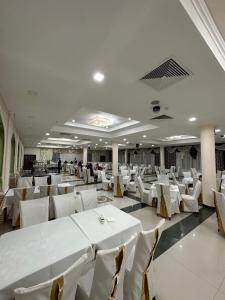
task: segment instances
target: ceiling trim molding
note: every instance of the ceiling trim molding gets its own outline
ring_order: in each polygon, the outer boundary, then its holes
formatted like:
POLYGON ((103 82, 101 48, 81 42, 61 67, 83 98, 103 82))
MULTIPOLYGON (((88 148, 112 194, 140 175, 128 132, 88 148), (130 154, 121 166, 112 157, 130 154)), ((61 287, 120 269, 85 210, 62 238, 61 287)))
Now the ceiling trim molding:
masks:
POLYGON ((225 42, 212 16, 204 0, 180 0, 180 2, 197 28, 200 33, 211 50, 225 72, 225 42))

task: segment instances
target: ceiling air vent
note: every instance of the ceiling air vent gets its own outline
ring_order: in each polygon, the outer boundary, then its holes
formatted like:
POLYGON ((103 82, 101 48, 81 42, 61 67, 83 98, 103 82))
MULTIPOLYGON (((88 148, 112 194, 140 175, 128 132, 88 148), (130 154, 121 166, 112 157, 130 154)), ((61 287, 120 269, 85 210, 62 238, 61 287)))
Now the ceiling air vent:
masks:
POLYGON ((173 119, 173 118, 167 115, 159 115, 161 116, 154 117, 149 120, 164 120, 173 119))
POLYGON ((161 90, 172 85, 185 78, 193 74, 192 72, 180 64, 174 59, 170 58, 168 59, 141 78, 141 81, 149 85, 153 88, 157 90, 161 90))
POLYGON ((59 134, 63 136, 68 136, 66 137, 71 136, 71 133, 66 133, 60 132, 59 134))

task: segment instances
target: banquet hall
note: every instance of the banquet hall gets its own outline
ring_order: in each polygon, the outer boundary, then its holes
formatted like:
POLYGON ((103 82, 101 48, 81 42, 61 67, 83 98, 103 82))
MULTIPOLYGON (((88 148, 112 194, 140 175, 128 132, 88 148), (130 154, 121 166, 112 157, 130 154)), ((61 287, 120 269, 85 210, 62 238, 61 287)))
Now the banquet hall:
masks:
POLYGON ((221 0, 63 0, 0 0, 0 292, 0 300, 221 300, 225 298, 225 76, 225 2, 221 0))

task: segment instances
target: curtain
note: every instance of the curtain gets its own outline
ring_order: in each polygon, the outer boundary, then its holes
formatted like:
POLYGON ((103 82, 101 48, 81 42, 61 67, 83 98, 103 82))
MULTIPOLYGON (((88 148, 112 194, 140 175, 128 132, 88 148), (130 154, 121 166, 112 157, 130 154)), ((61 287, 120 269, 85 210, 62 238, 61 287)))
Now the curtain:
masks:
POLYGON ((165 152, 165 167, 169 169, 172 166, 176 166, 176 151, 172 152, 169 152, 166 147, 165 152))
POLYGON ((224 170, 224 151, 220 150, 216 150, 216 169, 219 170, 224 170))

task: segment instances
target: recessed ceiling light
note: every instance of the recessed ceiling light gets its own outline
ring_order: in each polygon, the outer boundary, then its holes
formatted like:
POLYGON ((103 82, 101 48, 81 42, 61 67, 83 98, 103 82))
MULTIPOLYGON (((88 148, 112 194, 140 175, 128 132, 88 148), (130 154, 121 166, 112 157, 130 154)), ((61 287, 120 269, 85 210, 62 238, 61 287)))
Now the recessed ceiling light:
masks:
POLYGON ((189 120, 191 122, 193 122, 197 120, 197 118, 195 117, 190 117, 189 120))
POLYGON ((123 141, 126 141, 128 139, 124 138, 123 141))
POLYGON ((73 118, 72 122, 75 123, 75 120, 73 118))
POLYGON ((78 139, 78 137, 76 136, 73 138, 78 139))
POLYGON ((40 141, 39 143, 38 141, 38 145, 41 145, 40 141))
POLYGON ((100 72, 97 72, 93 75, 93 79, 98 82, 102 82, 103 81, 105 76, 104 75, 104 74, 100 72))
POLYGON ((105 144, 109 144, 108 143, 106 140, 105 144))
POLYGON ((215 133, 217 133, 221 132, 221 129, 216 128, 215 131, 215 133))
POLYGON ((94 144, 97 146, 98 146, 98 144, 94 144))
POLYGON ((102 142, 102 138, 100 138, 99 141, 102 142))
POLYGON ((129 143, 127 140, 126 144, 130 144, 129 143))
POLYGON ((145 138, 148 136, 144 135, 141 137, 145 138))
POLYGON ((131 121, 131 117, 129 117, 128 120, 131 121))
POLYGON ((47 132, 45 135, 48 136, 51 134, 47 132))
POLYGON ((152 145, 153 148, 155 145, 152 145))
POLYGON ((141 143, 138 145, 142 146, 144 144, 141 143))

